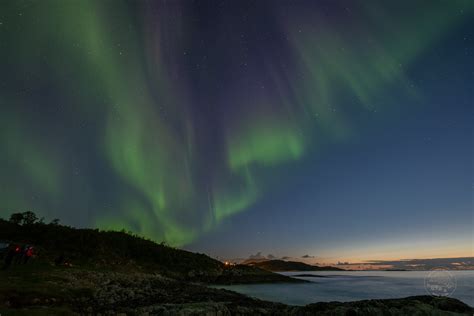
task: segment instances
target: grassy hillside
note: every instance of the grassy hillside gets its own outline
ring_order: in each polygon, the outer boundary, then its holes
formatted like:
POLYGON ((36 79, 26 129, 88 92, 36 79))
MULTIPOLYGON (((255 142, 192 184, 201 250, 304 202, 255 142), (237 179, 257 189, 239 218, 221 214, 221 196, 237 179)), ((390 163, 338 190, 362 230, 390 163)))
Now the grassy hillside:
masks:
POLYGON ((80 229, 54 224, 45 224, 34 220, 28 222, 0 220, 0 240, 34 245, 37 256, 36 261, 43 261, 53 264, 58 257, 63 257, 64 261, 81 268, 104 269, 127 272, 155 273, 178 280, 228 284, 235 283, 270 282, 301 282, 301 280, 290 278, 254 267, 250 268, 246 266, 227 266, 222 263, 203 254, 194 253, 160 244, 124 232, 108 231, 100 231, 96 229, 80 229))
POLYGON ((156 270, 165 271, 169 276, 180 277, 193 270, 198 270, 202 273, 209 274, 220 273, 224 267, 222 263, 202 254, 198 254, 174 248, 122 232, 106 231, 100 231, 96 229, 79 229, 58 225, 36 223, 29 225, 19 225, 0 219, 0 240, 8 240, 23 243, 33 244, 37 250, 40 258, 52 261, 63 254, 65 260, 74 264, 122 268, 132 268, 147 270, 156 270))

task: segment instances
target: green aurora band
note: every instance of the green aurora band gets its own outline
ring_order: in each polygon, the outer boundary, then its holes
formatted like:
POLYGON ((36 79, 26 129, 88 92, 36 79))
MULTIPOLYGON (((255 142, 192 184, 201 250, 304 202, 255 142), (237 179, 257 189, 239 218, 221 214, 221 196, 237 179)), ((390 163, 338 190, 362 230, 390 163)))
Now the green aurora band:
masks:
MULTIPOLYGON (((191 46, 193 30, 184 13, 176 14, 182 6, 169 6, 161 2, 154 11, 151 4, 116 1, 31 1, 3 1, 0 5, 2 17, 0 57, 9 63, 7 71, 14 73, 18 82, 31 87, 36 81, 39 90, 51 89, 60 95, 37 107, 51 107, 53 102, 73 109, 74 117, 60 120, 50 111, 50 127, 37 123, 36 113, 20 111, 22 105, 36 102, 29 93, 15 93, 8 84, 1 87, 0 106, 0 136, 2 185, 0 214, 5 216, 13 210, 35 209, 41 216, 58 217, 71 198, 82 201, 70 209, 85 224, 104 229, 123 229, 176 246, 188 244, 233 215, 246 210, 268 191, 265 170, 271 169, 277 172, 282 167, 324 149, 323 143, 345 141, 357 135, 357 123, 350 120, 351 112, 382 110, 392 102, 380 98, 387 90, 413 98, 423 98, 410 81, 408 69, 423 53, 458 25, 473 16, 473 10, 459 14, 459 7, 465 7, 467 2, 457 1, 434 2, 428 7, 418 7, 408 11, 394 5, 382 5, 375 1, 365 2, 353 16, 338 24, 316 12, 303 12, 297 7, 281 15, 286 8, 276 8, 270 13, 278 17, 280 29, 287 39, 288 67, 282 68, 280 59, 265 50, 262 59, 263 73, 256 73, 257 77, 270 76, 270 88, 254 91, 251 100, 237 97, 231 101, 237 107, 236 113, 222 118, 220 143, 203 145, 193 107, 195 93, 180 64, 183 48, 191 46), (68 183, 70 162, 83 166, 93 159, 102 160, 100 171, 114 178, 113 183, 92 183, 93 168, 76 175, 75 185, 68 183), (76 121, 78 116, 93 127, 85 132, 82 126, 69 126, 70 134, 60 133, 70 121, 76 121), (99 203, 102 190, 109 193, 109 204, 99 203), (45 66, 44 56, 49 56, 53 62, 45 66), (349 94, 357 102, 346 102, 349 94), (19 184, 29 182, 29 188, 19 184), (49 73, 42 79, 40 73, 49 73)), ((228 89, 239 89, 239 85, 229 80, 228 89)))

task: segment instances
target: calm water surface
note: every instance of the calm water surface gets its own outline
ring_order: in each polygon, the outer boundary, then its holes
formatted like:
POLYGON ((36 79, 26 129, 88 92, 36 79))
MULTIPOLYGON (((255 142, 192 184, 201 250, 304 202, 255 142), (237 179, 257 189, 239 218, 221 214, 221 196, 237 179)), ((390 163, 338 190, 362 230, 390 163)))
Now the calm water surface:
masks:
MULTIPOLYGON (((416 295, 429 295, 425 288, 425 279, 430 271, 344 271, 340 272, 328 271, 318 271, 316 272, 285 272, 281 274, 290 276, 300 274, 311 274, 325 277, 300 277, 303 279, 311 281, 311 283, 297 284, 262 284, 221 286, 217 287, 231 290, 261 299, 295 305, 303 305, 323 301, 350 301, 368 299, 374 299, 397 298, 416 295)), ((456 288, 451 296, 460 300, 474 307, 474 271, 450 271, 456 280, 456 288)))

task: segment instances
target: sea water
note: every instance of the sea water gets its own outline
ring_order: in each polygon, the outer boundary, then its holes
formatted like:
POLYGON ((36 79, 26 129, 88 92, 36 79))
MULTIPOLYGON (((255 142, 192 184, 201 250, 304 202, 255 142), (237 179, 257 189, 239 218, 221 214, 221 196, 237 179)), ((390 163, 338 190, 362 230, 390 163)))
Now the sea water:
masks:
MULTIPOLYGON (((320 277, 298 277, 311 283, 283 283, 217 286, 260 299, 294 305, 304 305, 317 302, 339 301, 341 302, 370 299, 376 299, 399 298, 417 295, 430 295, 430 289, 426 287, 426 283, 431 271, 319 271, 315 272, 281 272, 285 275, 290 276, 309 274, 320 277)), ((474 271, 448 271, 455 283, 455 288, 451 289, 450 296, 458 299, 469 305, 474 307, 474 271)))

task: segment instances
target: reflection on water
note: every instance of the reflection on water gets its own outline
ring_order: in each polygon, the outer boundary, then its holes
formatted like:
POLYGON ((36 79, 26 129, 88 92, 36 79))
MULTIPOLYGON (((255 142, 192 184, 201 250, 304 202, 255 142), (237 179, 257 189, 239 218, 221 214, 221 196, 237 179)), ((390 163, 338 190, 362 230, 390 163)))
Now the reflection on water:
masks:
MULTIPOLYGON (((290 276, 295 275, 308 274, 322 277, 300 277, 303 279, 311 281, 311 283, 297 284, 285 284, 287 283, 220 286, 217 287, 228 289, 261 299, 295 305, 302 305, 322 301, 350 301, 368 299, 374 299, 397 298, 416 295, 428 295, 425 285, 425 279, 430 271, 344 271, 340 272, 328 271, 318 271, 316 272, 289 272, 281 273, 290 276)), ((451 271, 456 283, 456 289, 451 296, 460 300, 474 307, 474 271, 451 271)))

